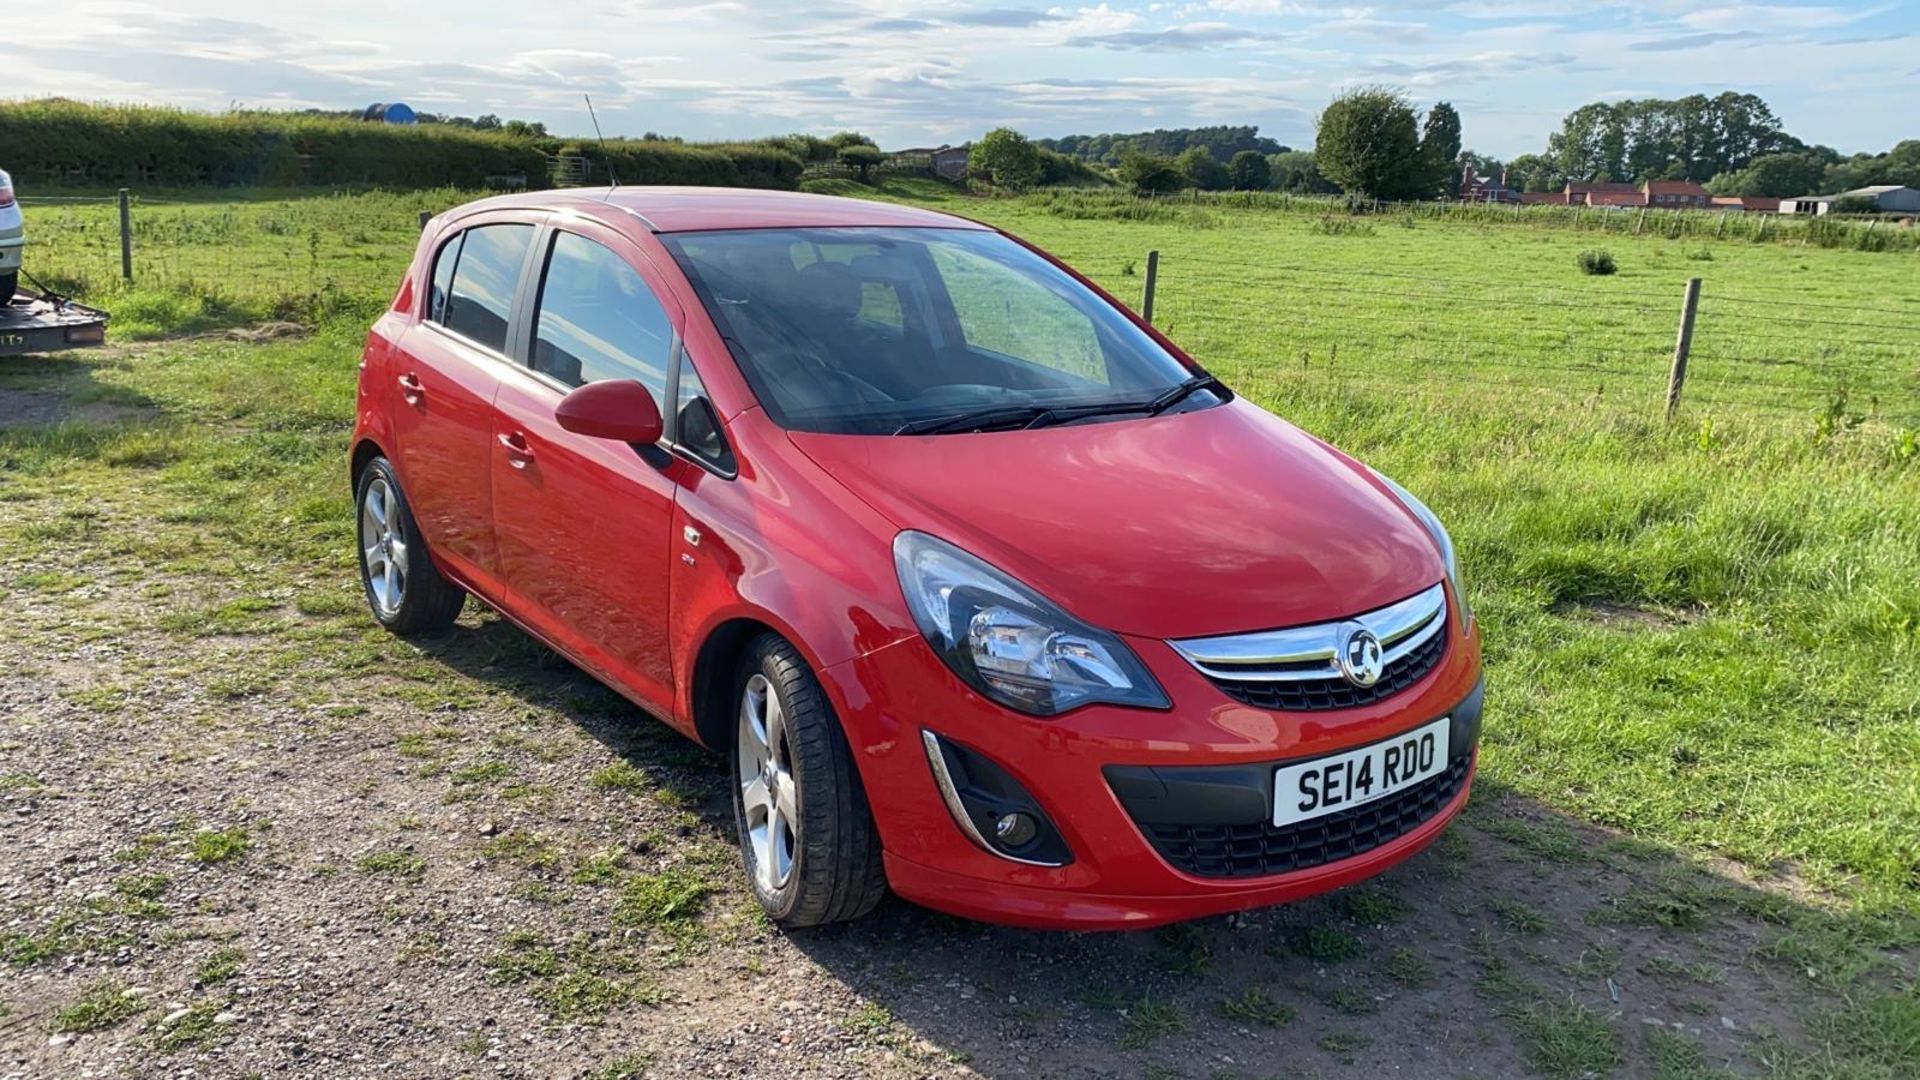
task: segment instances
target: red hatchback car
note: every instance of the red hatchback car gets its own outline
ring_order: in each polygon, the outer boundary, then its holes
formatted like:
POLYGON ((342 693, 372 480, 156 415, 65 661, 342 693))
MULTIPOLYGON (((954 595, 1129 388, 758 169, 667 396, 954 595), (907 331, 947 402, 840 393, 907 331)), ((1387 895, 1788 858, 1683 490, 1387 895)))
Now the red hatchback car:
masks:
POLYGON ((431 221, 391 309, 372 328, 361 369, 351 462, 364 584, 375 619, 398 634, 444 629, 473 594, 670 726, 727 756, 746 877, 775 922, 798 927, 861 916, 887 891, 957 915, 1046 928, 1136 927, 1296 899, 1374 875, 1428 845, 1468 798, 1482 713, 1480 648, 1447 533, 1431 512, 1393 482, 1236 395, 1125 307, 1055 259, 989 226, 881 202, 755 191, 623 188, 514 195, 468 204, 431 221))

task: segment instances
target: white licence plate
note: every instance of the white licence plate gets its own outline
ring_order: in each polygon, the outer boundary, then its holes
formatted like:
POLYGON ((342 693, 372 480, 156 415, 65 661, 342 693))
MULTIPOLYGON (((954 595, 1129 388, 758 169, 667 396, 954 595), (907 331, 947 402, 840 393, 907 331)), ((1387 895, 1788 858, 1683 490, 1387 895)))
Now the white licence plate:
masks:
POLYGON ((1276 768, 1273 825, 1283 826, 1352 808, 1403 790, 1446 770, 1448 761, 1450 718, 1442 718, 1398 737, 1330 756, 1276 768))

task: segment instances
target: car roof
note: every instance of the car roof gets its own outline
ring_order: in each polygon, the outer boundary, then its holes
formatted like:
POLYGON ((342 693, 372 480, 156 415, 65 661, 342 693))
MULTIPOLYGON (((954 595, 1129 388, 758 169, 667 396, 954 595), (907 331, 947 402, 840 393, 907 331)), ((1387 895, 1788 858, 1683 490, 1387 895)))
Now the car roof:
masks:
POLYGON ((615 188, 579 188, 523 193, 486 199, 460 207, 455 216, 495 209, 564 209, 604 218, 609 208, 637 217, 652 233, 668 233, 733 229, 823 227, 912 227, 986 230, 990 227, 960 217, 886 202, 785 191, 704 187, 623 186, 615 188))

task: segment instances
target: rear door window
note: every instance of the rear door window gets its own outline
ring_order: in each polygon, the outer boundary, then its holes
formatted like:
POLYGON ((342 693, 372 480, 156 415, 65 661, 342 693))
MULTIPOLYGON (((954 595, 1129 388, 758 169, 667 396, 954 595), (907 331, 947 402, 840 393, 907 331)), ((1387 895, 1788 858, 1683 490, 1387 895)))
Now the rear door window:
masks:
POLYGON ((536 230, 530 224, 499 224, 481 226, 465 231, 448 293, 444 322, 447 328, 487 347, 504 353, 508 335, 508 321, 524 260, 536 230))
POLYGON ((531 361, 532 368, 571 387, 611 379, 634 379, 647 386, 665 412, 666 373, 674 336, 667 311, 637 271, 619 255, 599 243, 574 233, 558 232, 555 236, 541 290, 531 361))

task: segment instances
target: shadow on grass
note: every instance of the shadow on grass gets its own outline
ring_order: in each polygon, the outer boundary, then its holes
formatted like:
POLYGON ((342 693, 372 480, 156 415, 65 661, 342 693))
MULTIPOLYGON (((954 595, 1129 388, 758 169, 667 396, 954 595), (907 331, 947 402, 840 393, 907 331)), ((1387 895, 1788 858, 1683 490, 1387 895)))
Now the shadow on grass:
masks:
POLYGON ((160 415, 157 405, 146 396, 100 379, 99 354, 82 352, 11 357, 0 363, 0 427, 10 439, 44 439, 46 428, 66 424, 103 429, 103 434, 110 434, 112 425, 157 419, 160 415))
MULTIPOLYGON (((1257 1076, 1646 1076, 1685 1080, 1744 1075, 1881 1080, 1920 1076, 1919 926, 1906 916, 1864 914, 1775 882, 1593 827, 1483 779, 1467 812, 1433 847, 1369 883, 1297 904, 1142 932, 1099 934, 1033 932, 969 923, 891 899, 860 922, 785 935, 791 944, 865 1001, 842 1022, 848 1040, 938 1070, 962 1063, 984 1075, 1252 1077, 1257 1076)), ((421 645, 452 668, 559 713, 646 775, 655 789, 696 815, 703 838, 732 843, 731 809, 721 760, 646 716, 504 620, 488 618, 421 645)), ((738 875, 719 887, 745 889, 738 875)))

